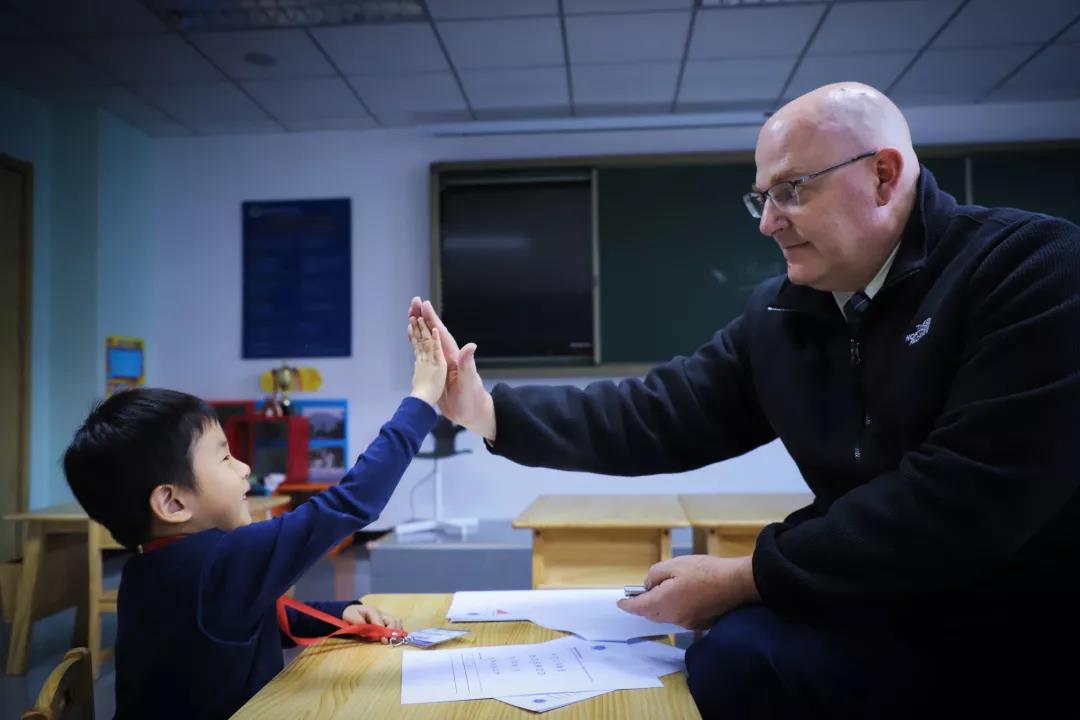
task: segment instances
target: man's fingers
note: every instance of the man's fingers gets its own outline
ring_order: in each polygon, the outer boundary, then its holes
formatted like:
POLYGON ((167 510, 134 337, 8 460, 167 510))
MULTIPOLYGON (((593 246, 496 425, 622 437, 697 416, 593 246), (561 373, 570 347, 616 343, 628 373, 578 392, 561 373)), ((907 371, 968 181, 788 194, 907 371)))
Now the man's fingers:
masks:
POLYGON ((629 613, 649 618, 655 620, 659 610, 657 600, 655 596, 651 597, 649 592, 633 598, 625 598, 617 601, 618 606, 623 610, 629 613))
POLYGON ((431 332, 428 325, 423 318, 419 318, 417 322, 418 322, 419 329, 421 336, 425 342, 430 341, 432 337, 431 332))
POLYGON ((650 590, 666 580, 674 576, 670 565, 670 561, 662 561, 653 565, 648 572, 643 584, 646 588, 650 590))
POLYGON ((459 351, 458 345, 452 335, 438 316, 429 300, 422 303, 422 316, 429 325, 434 328, 438 328, 441 332, 445 350, 448 361, 456 358, 459 351))
POLYGON ((464 371, 475 372, 475 367, 474 356, 478 346, 474 343, 469 343, 461 350, 458 361, 459 369, 464 371))
POLYGON ((417 296, 415 296, 411 299, 408 314, 410 318, 420 316, 422 311, 422 300, 417 296))

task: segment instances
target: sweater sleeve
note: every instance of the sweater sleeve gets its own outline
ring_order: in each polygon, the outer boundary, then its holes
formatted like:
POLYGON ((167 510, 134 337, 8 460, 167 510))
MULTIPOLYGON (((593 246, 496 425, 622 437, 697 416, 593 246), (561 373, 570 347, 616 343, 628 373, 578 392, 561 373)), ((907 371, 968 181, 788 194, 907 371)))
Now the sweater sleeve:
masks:
POLYGON ((749 451, 775 437, 760 408, 750 380, 743 333, 743 320, 740 316, 689 357, 678 357, 650 371, 643 379, 595 382, 582 389, 569 386, 528 386, 513 388, 499 384, 493 391, 497 428, 496 442, 489 449, 520 464, 627 476, 677 472, 696 468, 749 451))
POLYGON ((948 593, 982 581, 1004 568, 1029 541, 1058 514, 1080 487, 1080 476, 1075 467, 1076 428, 1080 426, 1080 244, 1080 229, 1062 221, 1043 219, 1018 228, 986 254, 966 288, 970 302, 966 348, 943 409, 925 440, 902 457, 898 466, 837 499, 823 516, 793 526, 781 523, 767 527, 759 537, 753 559, 755 581, 765 604, 792 614, 823 617, 840 613, 856 618, 870 607, 875 615, 909 607, 928 593, 948 593))
POLYGON ((204 630, 221 640, 241 640, 250 636, 259 620, 301 575, 341 540, 375 520, 385 506, 424 438, 434 425, 436 415, 431 406, 420 400, 408 397, 338 485, 318 494, 293 511, 267 521, 252 524, 224 534, 205 563, 199 589, 199 620, 204 630))

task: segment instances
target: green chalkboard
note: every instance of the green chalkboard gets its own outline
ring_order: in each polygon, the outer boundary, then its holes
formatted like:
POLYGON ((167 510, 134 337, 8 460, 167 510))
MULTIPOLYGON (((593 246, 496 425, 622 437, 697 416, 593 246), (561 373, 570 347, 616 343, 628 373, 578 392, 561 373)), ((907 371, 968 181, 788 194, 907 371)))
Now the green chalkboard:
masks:
POLYGON ((950 194, 961 204, 966 204, 965 187, 965 158, 957 156, 928 156, 920 158, 920 162, 931 171, 940 189, 950 194))
POLYGON ((753 164, 728 164, 599 169, 598 174, 598 228, 600 263, 601 354, 603 363, 634 363, 662 361, 680 354, 689 354, 728 321, 743 312, 751 290, 765 278, 784 272, 785 264, 775 243, 758 232, 756 220, 750 216, 740 199, 755 181, 753 164))
POLYGON ((973 192, 975 204, 991 207, 1000 206, 1011 207, 1063 217, 1080 224, 1080 149, 1062 148, 1063 149, 989 152, 973 155, 973 192))

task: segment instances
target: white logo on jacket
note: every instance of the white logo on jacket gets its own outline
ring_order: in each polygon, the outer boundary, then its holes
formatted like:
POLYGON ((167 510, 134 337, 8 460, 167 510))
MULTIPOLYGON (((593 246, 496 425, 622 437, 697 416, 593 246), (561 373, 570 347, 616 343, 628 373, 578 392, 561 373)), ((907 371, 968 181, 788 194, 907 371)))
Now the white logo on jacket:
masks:
POLYGON ((931 326, 932 318, 928 317, 916 326, 914 332, 911 333, 905 336, 905 340, 908 345, 912 346, 917 343, 928 334, 931 326))

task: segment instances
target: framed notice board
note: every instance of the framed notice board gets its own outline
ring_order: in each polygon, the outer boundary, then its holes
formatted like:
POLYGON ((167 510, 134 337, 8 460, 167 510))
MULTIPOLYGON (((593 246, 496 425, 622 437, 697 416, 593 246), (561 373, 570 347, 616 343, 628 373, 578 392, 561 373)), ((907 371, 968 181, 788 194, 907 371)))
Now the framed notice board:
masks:
POLYGON ((351 208, 349 199, 253 202, 242 203, 243 271, 242 288, 242 357, 246 359, 320 357, 345 357, 351 355, 351 208))

